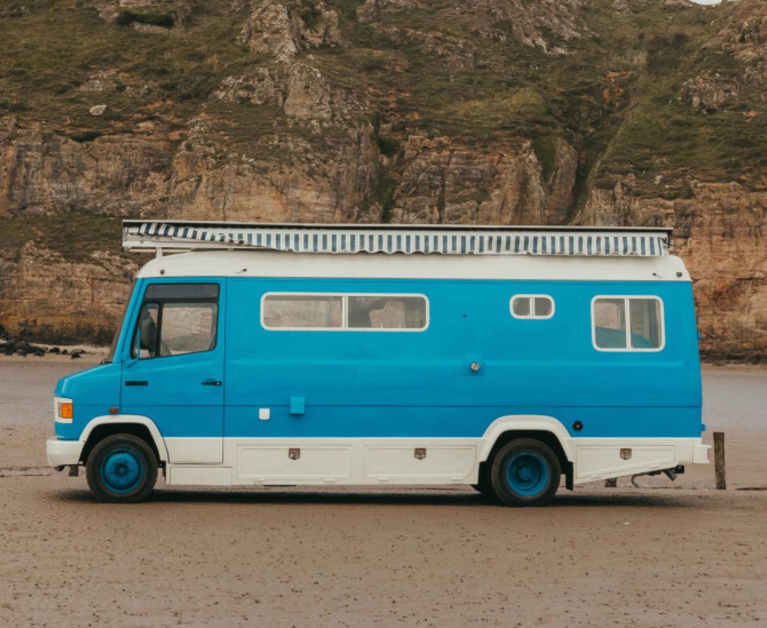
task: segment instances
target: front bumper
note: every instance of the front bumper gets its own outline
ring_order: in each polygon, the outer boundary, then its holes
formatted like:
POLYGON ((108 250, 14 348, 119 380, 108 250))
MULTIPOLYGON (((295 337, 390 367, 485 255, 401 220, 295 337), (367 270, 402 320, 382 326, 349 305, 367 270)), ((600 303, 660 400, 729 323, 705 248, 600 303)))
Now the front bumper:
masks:
POLYGON ((84 443, 78 440, 61 440, 52 438, 47 440, 46 445, 46 452, 48 464, 54 467, 58 467, 68 465, 75 465, 79 464, 80 459, 84 443))

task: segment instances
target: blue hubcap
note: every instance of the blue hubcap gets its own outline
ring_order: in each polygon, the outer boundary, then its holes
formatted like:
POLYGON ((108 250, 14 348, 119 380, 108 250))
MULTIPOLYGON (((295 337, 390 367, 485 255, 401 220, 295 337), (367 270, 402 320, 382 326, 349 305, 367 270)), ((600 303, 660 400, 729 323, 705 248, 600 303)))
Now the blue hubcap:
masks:
POLYGON ((131 491, 139 485, 144 475, 144 466, 142 461, 136 453, 127 449, 118 449, 108 454, 102 461, 100 471, 101 479, 110 491, 122 493, 131 491))
POLYGON ((546 461, 539 454, 531 452, 523 452, 515 455, 509 462, 506 471, 506 478, 510 489, 517 494, 525 496, 533 496, 544 490, 548 483, 549 471, 546 461))

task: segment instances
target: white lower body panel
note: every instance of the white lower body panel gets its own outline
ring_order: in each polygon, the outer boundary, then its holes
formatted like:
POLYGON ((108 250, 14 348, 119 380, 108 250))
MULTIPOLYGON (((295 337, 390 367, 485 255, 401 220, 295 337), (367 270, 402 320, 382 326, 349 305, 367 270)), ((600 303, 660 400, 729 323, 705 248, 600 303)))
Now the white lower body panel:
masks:
POLYGON ((222 445, 222 438, 207 438, 203 437, 197 438, 170 437, 165 439, 167 449, 170 462, 174 464, 223 464, 222 445))
POLYGON ((617 439, 571 439, 571 447, 574 452, 574 484, 581 484, 598 480, 655 471, 672 468, 678 465, 708 462, 708 446, 702 444, 700 438, 684 439, 617 439))
POLYGON ((264 484, 268 482, 331 483, 351 481, 353 470, 352 458, 353 454, 353 447, 349 445, 311 444, 290 446, 288 442, 284 445, 274 444, 241 444, 236 447, 234 467, 235 471, 235 482, 243 484, 264 484))
MULTIPOLYGON (((442 484, 465 485, 476 484, 483 451, 488 451, 486 439, 425 438, 333 439, 328 438, 296 439, 232 439, 223 439, 223 464, 173 464, 173 456, 167 467, 167 484, 220 486, 243 485, 436 485, 442 484)), ((573 466, 573 481, 576 485, 603 479, 672 468, 678 465, 707 462, 709 446, 702 445, 701 438, 669 439, 587 439, 573 438, 562 442, 563 450, 573 466)), ((211 446, 208 439, 176 439, 172 449, 185 452, 184 458, 202 460, 207 456, 203 450, 211 446)))
POLYGON ((166 485, 174 485, 181 486, 185 485, 196 486, 231 486, 234 484, 232 480, 232 469, 228 467, 214 467, 198 465, 192 466, 168 465, 166 473, 166 485))
POLYGON ((234 470, 233 483, 265 485, 273 484, 344 485, 476 483, 477 462, 476 439, 326 439, 318 438, 301 441, 290 439, 226 439, 224 449, 224 457, 234 470))

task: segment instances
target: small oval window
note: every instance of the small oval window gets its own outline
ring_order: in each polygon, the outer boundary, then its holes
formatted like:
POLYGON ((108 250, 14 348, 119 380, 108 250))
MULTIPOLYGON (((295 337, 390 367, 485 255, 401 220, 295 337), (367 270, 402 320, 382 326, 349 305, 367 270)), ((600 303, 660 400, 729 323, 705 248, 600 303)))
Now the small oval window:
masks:
POLYGON ((547 319, 552 317, 554 313, 554 301, 550 296, 544 295, 516 295, 511 299, 510 306, 511 315, 519 319, 547 319))

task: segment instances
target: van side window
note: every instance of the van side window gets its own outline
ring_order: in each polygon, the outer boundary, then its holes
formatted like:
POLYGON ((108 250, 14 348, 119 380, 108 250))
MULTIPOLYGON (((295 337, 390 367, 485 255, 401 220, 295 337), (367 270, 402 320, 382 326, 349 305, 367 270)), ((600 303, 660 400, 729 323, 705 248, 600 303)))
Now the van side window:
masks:
POLYGON ((390 329, 423 329, 426 324, 426 301, 424 297, 394 296, 388 295, 384 296, 348 296, 347 320, 349 328, 390 329))
POLYGON ((263 323, 266 328, 318 329, 342 328, 342 296, 311 295, 270 294, 264 298, 262 309, 263 313, 263 323))
POLYGON ((510 310, 513 317, 520 319, 547 319, 552 317, 554 313, 554 301, 550 296, 544 295, 515 295, 510 302, 510 310))
POLYGON ((662 302, 658 297, 597 297, 592 302, 592 327, 593 343, 596 349, 604 351, 658 351, 664 347, 663 313, 662 302))
POLYGON ((428 324, 428 303, 423 295, 349 294, 310 294, 268 293, 262 298, 262 324, 266 329, 299 330, 364 330, 417 331, 425 329, 428 324))
POLYGON ((155 284, 147 288, 141 310, 138 318, 131 348, 131 356, 143 359, 181 355, 213 350, 216 346, 218 314, 218 284, 155 284))

